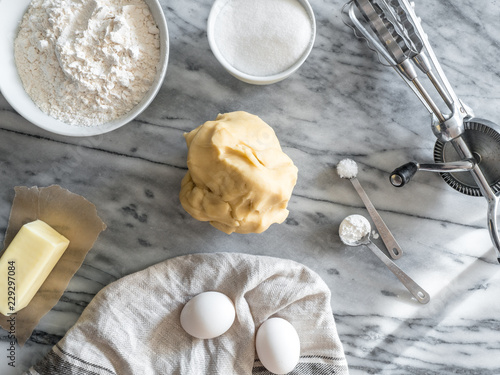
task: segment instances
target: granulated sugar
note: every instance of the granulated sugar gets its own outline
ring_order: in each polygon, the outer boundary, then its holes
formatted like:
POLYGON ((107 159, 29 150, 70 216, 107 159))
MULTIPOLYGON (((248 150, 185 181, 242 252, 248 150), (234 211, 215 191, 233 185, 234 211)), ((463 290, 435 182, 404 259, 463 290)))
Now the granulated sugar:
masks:
POLYGON ((114 120, 129 112, 144 96, 153 83, 159 59, 159 30, 146 3, 142 0, 33 0, 22 20, 19 33, 15 41, 15 60, 21 80, 27 93, 42 111, 68 124, 84 126, 91 126, 114 120))
POLYGON ((221 10, 216 20, 214 34, 217 46, 224 58, 235 68, 246 74, 258 76, 268 76, 280 73, 294 64, 306 51, 312 38, 313 30, 312 22, 304 7, 296 0, 229 0, 221 10))
POLYGON ((357 176, 358 170, 357 164, 354 160, 350 159, 343 159, 338 163, 337 168, 337 172, 340 177, 349 179, 354 178, 357 176))

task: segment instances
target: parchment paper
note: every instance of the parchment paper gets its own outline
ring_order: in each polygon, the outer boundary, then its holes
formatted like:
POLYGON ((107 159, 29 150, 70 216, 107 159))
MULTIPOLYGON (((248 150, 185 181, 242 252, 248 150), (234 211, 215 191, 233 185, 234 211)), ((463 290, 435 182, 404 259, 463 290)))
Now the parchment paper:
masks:
MULTIPOLYGON (((62 295, 72 277, 80 267, 86 255, 93 245, 100 233, 107 227, 98 216, 95 205, 82 197, 56 185, 46 187, 15 187, 15 195, 5 236, 3 253, 23 225, 39 218, 70 240, 69 246, 46 280, 30 303, 16 314, 15 334, 19 345, 23 346, 32 333, 41 318, 54 307, 62 295)), ((9 332, 10 326, 6 317, 0 313, 0 326, 9 332)))

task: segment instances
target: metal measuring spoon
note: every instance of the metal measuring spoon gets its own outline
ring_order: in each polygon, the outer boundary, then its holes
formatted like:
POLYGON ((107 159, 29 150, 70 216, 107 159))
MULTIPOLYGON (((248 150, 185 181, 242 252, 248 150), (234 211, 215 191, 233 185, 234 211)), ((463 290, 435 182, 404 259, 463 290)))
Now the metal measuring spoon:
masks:
POLYGON ((371 226, 367 219, 363 216, 359 215, 350 215, 343 220, 339 229, 339 234, 342 242, 349 246, 355 246, 366 245, 394 274, 416 299, 420 303, 425 304, 429 302, 430 298, 429 294, 424 290, 383 253, 370 239, 371 226))
POLYGON ((356 177, 358 169, 356 162, 350 159, 342 159, 337 166, 337 172, 341 178, 349 179, 363 202, 375 225, 389 253, 393 259, 398 259, 402 256, 403 252, 396 240, 383 220, 377 211, 356 177))

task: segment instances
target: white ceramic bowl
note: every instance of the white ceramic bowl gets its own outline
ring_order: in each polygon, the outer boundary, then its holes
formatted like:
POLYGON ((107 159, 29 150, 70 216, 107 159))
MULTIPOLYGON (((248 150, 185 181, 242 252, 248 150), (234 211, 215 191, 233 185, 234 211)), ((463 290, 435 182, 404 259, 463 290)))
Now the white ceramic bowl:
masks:
POLYGON ((219 49, 215 35, 215 26, 220 12, 223 8, 230 0, 215 0, 210 12, 207 23, 207 35, 210 47, 214 55, 219 62, 230 74, 244 82, 259 85, 265 85, 278 82, 288 77, 292 74, 302 65, 309 55, 313 47, 316 33, 316 25, 314 13, 310 4, 307 0, 297 0, 304 8, 310 19, 312 28, 311 38, 307 47, 304 52, 295 63, 285 70, 276 74, 265 76, 252 75, 244 72, 236 68, 228 62, 219 49))
POLYGON ((48 131, 68 136, 91 136, 106 133, 125 125, 147 108, 158 92, 162 85, 166 73, 169 51, 169 39, 166 20, 158 0, 145 0, 149 7, 160 32, 160 60, 155 79, 153 85, 140 102, 128 113, 119 119, 99 125, 86 127, 66 124, 42 112, 25 91, 16 68, 14 56, 14 40, 17 35, 19 24, 31 1, 32 0, 0 0, 0 91, 5 98, 16 111, 30 122, 48 131))

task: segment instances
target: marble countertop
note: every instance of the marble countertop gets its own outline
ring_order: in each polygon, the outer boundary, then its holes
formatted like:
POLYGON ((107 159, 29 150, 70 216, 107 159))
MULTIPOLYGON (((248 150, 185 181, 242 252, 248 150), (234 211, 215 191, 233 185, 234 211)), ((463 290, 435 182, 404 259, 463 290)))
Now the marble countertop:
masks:
MULTIPOLYGON (((500 267, 486 227, 486 201, 455 192, 437 174, 420 172, 408 186, 398 189, 391 186, 387 177, 394 168, 410 160, 431 161, 435 138, 430 128, 430 116, 394 71, 377 63, 375 55, 342 22, 340 11, 344 1, 309 0, 316 14, 317 34, 314 50, 299 71, 282 82, 267 86, 255 86, 240 82, 226 72, 211 53, 206 36, 206 24, 212 1, 161 0, 170 33, 170 60, 164 85, 150 107, 132 123, 105 135, 86 138, 72 138, 48 133, 25 121, 0 95, 0 233, 5 233, 15 186, 48 186, 55 183, 94 202, 108 229, 103 232, 57 305, 41 321, 28 342, 16 352, 16 368, 6 366, 7 333, 0 333, 0 374, 18 374, 39 360, 71 327, 96 293, 112 281, 174 256, 198 252, 232 251, 293 259, 315 270, 332 290, 331 304, 351 374, 500 374, 500 267), (195 221, 183 209, 178 201, 179 184, 186 171, 186 147, 182 134, 224 112, 243 110, 258 115, 275 129, 284 150, 299 168, 299 178, 289 205, 290 214, 286 222, 258 235, 223 234, 206 223, 195 221), (367 248, 350 248, 342 244, 337 233, 342 218, 353 213, 369 215, 350 183, 337 177, 335 165, 345 157, 354 159, 360 168, 358 178, 406 254, 396 263, 432 295, 430 304, 420 306, 387 268, 367 248)), ((475 110, 476 116, 500 122, 500 35, 497 31, 500 7, 497 0, 459 2, 420 0, 415 6, 441 63, 459 97, 475 110)))

